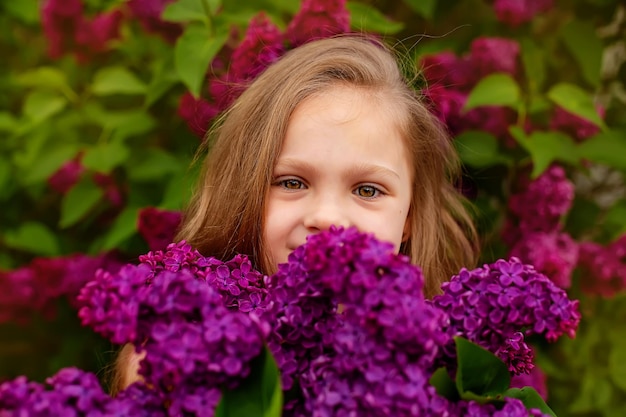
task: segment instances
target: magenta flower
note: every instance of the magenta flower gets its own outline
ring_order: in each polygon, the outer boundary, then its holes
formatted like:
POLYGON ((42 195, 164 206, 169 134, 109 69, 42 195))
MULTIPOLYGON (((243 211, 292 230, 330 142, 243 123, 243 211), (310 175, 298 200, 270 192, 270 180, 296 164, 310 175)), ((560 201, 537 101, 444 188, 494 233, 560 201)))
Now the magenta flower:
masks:
POLYGON ((294 17, 287 27, 286 36, 290 42, 290 46, 293 48, 312 40, 324 38, 339 34, 348 32, 350 28, 350 16, 346 6, 346 0, 303 0, 301 6, 300 10, 294 17))
POLYGON ((476 74, 479 79, 496 72, 503 72, 515 76, 519 75, 520 70, 519 61, 520 48, 518 43, 514 40, 506 38, 490 37, 481 37, 472 41, 470 48, 470 53, 469 58, 476 74))
POLYGON ((547 276, 561 288, 569 288, 571 284, 571 276, 578 262, 579 245, 569 234, 556 232, 532 232, 521 235, 519 240, 511 247, 510 256, 514 256, 520 258, 523 262, 531 264, 540 272, 547 276))
POLYGON ((109 49, 109 41, 120 38, 120 27, 124 16, 121 10, 117 9, 107 13, 99 14, 91 20, 87 20, 83 19, 77 28, 75 35, 76 48, 75 53, 80 62, 88 62, 92 57, 109 49))
POLYGON ((539 366, 535 366, 528 374, 523 374, 517 375, 512 377, 511 388, 522 388, 528 386, 533 387, 540 395, 544 400, 547 400, 548 396, 547 379, 547 375, 543 372, 539 366))
MULTIPOLYGON (((567 111, 559 106, 555 107, 555 108, 550 121, 550 129, 562 131, 570 135, 579 142, 583 141, 588 138, 600 132, 600 128, 598 126, 582 118, 567 111)), ((604 117, 604 109, 598 106, 597 111, 599 116, 604 117)))
POLYGON ((57 0, 47 0, 42 7, 42 25, 47 38, 49 55, 53 58, 58 58, 67 53, 73 53, 80 62, 87 62, 97 55, 109 49, 109 41, 120 38, 120 28, 123 17, 122 11, 118 9, 89 18, 83 15, 82 1, 78 0, 61 1, 57 0))
POLYGON ((162 21, 161 16, 166 6, 175 0, 129 0, 127 4, 133 16, 138 19, 143 28, 148 32, 157 34, 172 43, 182 34, 182 26, 176 23, 162 21))
POLYGON ((584 242, 580 244, 579 264, 584 272, 581 275, 581 286, 584 291, 589 294, 598 294, 607 297, 613 297, 617 293, 626 288, 626 235, 623 235, 614 241, 604 246, 594 242, 584 242))
POLYGON ((75 159, 68 161, 64 164, 54 173, 47 180, 49 186, 59 193, 62 194, 66 194, 79 180, 85 169, 80 160, 82 155, 78 155, 75 159))
POLYGON ((17 269, 9 271, 0 271, 0 286, 4 289, 0 294, 0 322, 15 321, 27 321, 35 310, 47 316, 54 316, 56 300, 60 297, 66 297, 72 305, 82 286, 93 278, 96 270, 101 269, 112 271, 117 271, 121 264, 109 255, 102 255, 95 257, 79 254, 61 257, 49 258, 36 258, 28 264, 17 269))
POLYGON ((466 57, 462 58, 457 57, 454 53, 447 51, 421 57, 420 62, 424 77, 428 83, 429 87, 443 87, 468 92, 473 86, 477 80, 473 72, 472 62, 466 57))
POLYGON ((42 6, 42 26, 48 42, 48 53, 52 59, 59 59, 64 53, 71 51, 74 41, 74 35, 83 17, 83 8, 81 0, 46 0, 42 6))
POLYGON ((522 24, 530 21, 538 14, 549 10, 554 5, 554 0, 495 0, 494 5, 494 10, 498 19, 502 22, 512 27, 516 27, 522 24))
POLYGON ((574 197, 574 185, 567 177, 564 169, 557 165, 552 165, 542 174, 534 180, 526 179, 521 186, 521 191, 512 195, 509 200, 508 207, 515 220, 516 226, 504 236, 506 242, 512 244, 520 239, 522 235, 531 232, 553 232, 561 229, 560 220, 570 210, 574 197))
POLYGON ((181 96, 177 113, 185 121, 192 132, 197 136, 203 140, 211 122, 219 112, 220 110, 216 105, 212 104, 201 98, 196 99, 191 93, 187 92, 181 96))
POLYGON ((167 245, 174 240, 174 237, 181 220, 181 213, 178 211, 164 210, 153 207, 147 207, 139 210, 138 224, 137 226, 139 233, 145 240, 152 251, 166 249, 167 245))

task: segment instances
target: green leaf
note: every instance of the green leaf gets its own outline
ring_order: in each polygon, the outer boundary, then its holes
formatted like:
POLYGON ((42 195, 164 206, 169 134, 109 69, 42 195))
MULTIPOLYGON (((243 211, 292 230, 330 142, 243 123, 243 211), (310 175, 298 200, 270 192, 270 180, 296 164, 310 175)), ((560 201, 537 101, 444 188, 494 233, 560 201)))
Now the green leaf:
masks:
POLYGON ((475 396, 484 397, 495 397, 502 394, 509 388, 511 378, 507 366, 500 359, 490 352, 483 348, 461 337, 455 337, 458 366, 456 376, 456 384, 462 398, 470 398, 465 395, 470 393, 473 400, 475 396))
POLYGON ((432 19, 434 17, 434 13, 437 5, 437 0, 403 0, 409 6, 416 12, 422 16, 428 19, 432 19))
POLYGON ((541 91, 543 85, 546 77, 545 58, 541 48, 530 38, 524 38, 520 41, 521 51, 521 56, 529 88, 531 92, 536 92, 541 91))
POLYGON ((61 217, 59 223, 59 228, 66 228, 75 224, 79 221, 98 205, 103 196, 103 192, 90 178, 85 178, 78 183, 64 196, 61 206, 61 217))
POLYGON ((145 101, 145 107, 149 107, 152 105, 180 80, 175 68, 174 63, 173 53, 159 63, 148 86, 145 101))
POLYGON ((104 109, 99 104, 93 104, 84 107, 85 117, 91 121, 99 125, 104 129, 112 134, 111 141, 121 141, 127 137, 144 134, 153 128, 156 124, 152 116, 143 108, 131 110, 119 111, 112 111, 104 109))
POLYGON ((614 346, 611 350, 609 356, 609 364, 608 368, 610 377, 613 382, 620 388, 626 392, 626 350, 621 346, 614 346))
POLYGON ((599 86, 600 82, 600 76, 604 46, 602 42, 596 34, 596 29, 592 23, 578 19, 571 19, 562 29, 560 35, 561 39, 580 67, 583 75, 590 84, 595 87, 599 86))
POLYGON ((579 160, 579 151, 571 137, 561 132, 555 131, 537 131, 528 136, 518 127, 516 126, 510 129, 512 135, 522 147, 528 151, 532 158, 533 164, 532 178, 536 178, 556 160, 573 164, 578 164, 579 160))
POLYGON ((375 8, 364 3, 349 1, 351 2, 347 2, 347 8, 350 13, 350 22, 351 28, 359 32, 373 32, 383 34, 394 34, 404 29, 404 23, 392 21, 375 8))
POLYGON ((183 167, 180 161, 171 154, 159 148, 149 148, 142 152, 140 159, 129 161, 127 168, 128 175, 131 180, 140 182, 145 181, 150 181, 163 178, 164 176, 183 171, 183 167))
POLYGON ((621 170, 626 170, 626 158, 623 156, 626 155, 626 131, 609 130, 598 134, 586 140, 578 145, 580 156, 585 159, 595 162, 605 164, 621 170))
POLYGON ((448 371, 445 367, 441 367, 434 372, 429 381, 429 382, 436 390, 439 395, 444 397, 449 400, 455 402, 459 400, 460 396, 455 382, 449 375, 448 371))
POLYGON ((101 69, 95 74, 92 86, 92 90, 94 94, 103 96, 117 94, 126 94, 130 95, 141 94, 145 94, 147 90, 147 85, 134 74, 124 67, 118 66, 114 66, 101 69))
POLYGON ((534 388, 528 387, 520 388, 511 388, 505 392, 505 396, 520 399, 527 409, 539 409, 544 414, 551 415, 549 416, 557 417, 556 415, 534 388))
POLYGON ((6 232, 4 239, 6 245, 12 248, 29 252, 39 255, 50 256, 54 256, 60 253, 58 240, 55 235, 48 227, 41 223, 37 222, 27 222, 20 225, 17 230, 11 230, 6 232))
POLYGON ((566 110, 587 120, 603 129, 606 129, 606 125, 597 112, 590 95, 585 91, 575 85, 567 83, 559 83, 551 88, 547 94, 552 101, 566 110))
MULTIPOLYGON (((611 206, 611 208, 607 211, 603 220, 603 228, 608 231, 610 235, 615 239, 619 238, 621 235, 626 234, 626 200, 622 199, 611 206)), ((626 333, 622 336, 626 337, 626 333)))
POLYGON ((224 391, 215 413, 215 417, 245 417, 249 416, 270 417, 280 417, 282 413, 282 391, 278 368, 274 359, 268 349, 264 348, 261 354, 253 360, 251 374, 234 389, 224 391))
POLYGON ((2 111, 1 113, 0 111, 0 131, 5 131, 10 132, 15 130, 18 126, 18 122, 17 120, 11 113, 2 111))
POLYGON ((10 15, 27 24, 35 24, 40 22, 40 2, 37 0, 23 0, 19 1, 3 1, 1 7, 10 14, 10 15))
POLYGON ((43 152, 36 158, 34 162, 27 167, 24 171, 24 175, 21 176, 21 183, 25 185, 30 185, 42 182, 44 181, 60 168, 63 164, 74 158, 77 154, 79 149, 77 145, 65 144, 67 145, 61 145, 50 150, 43 152))
POLYGON ((203 5, 203 0, 178 0, 178 1, 168 4, 162 14, 162 20, 180 23, 198 21, 203 23, 206 25, 209 21, 208 17, 203 5))
POLYGON ((137 222, 139 209, 132 207, 127 207, 118 215, 106 234, 102 244, 101 251, 107 251, 115 248, 132 236, 137 230, 137 222))
POLYGON ((6 157, 0 154, 0 200, 4 200, 10 192, 11 188, 10 183, 12 180, 12 168, 10 160, 6 157))
POLYGON ((511 159, 498 152, 498 139, 493 135, 483 131, 466 131, 457 136, 454 142, 461 160, 466 164, 478 168, 500 164, 510 164, 511 159))
POLYGON ((68 81, 65 73, 58 68, 46 66, 42 66, 35 69, 29 70, 21 73, 15 78, 15 82, 19 85, 26 87, 45 87, 62 91, 69 89, 68 81))
POLYGON ((35 90, 27 96, 23 105, 23 114, 37 124, 49 118, 63 110, 67 104, 67 100, 62 96, 54 92, 41 90, 35 90))
POLYGON ((108 173, 116 167, 122 164, 128 159, 130 152, 128 148, 119 142, 111 142, 98 145, 98 146, 87 149, 82 160, 82 164, 86 167, 98 172, 104 173, 108 173))
POLYGON ((228 33, 221 33, 217 35, 211 35, 205 26, 196 24, 190 24, 178 39, 175 46, 175 66, 179 77, 195 97, 199 96, 208 67, 213 58, 222 47, 226 41, 228 33))
POLYGON ((465 104, 464 109, 466 111, 476 107, 489 105, 502 106, 507 106, 516 109, 520 102, 520 89, 517 83, 509 74, 503 73, 494 73, 480 80, 478 84, 473 88, 469 95, 465 104))

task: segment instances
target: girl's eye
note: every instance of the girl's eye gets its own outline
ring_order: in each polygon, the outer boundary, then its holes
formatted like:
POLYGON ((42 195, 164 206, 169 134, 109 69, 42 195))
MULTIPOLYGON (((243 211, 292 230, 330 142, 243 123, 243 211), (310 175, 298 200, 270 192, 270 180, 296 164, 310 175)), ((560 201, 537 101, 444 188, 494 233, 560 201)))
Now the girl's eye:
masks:
POLYGON ((373 186, 369 185, 364 185, 357 187, 355 190, 355 194, 359 196, 360 197, 368 199, 374 198, 379 196, 381 192, 379 189, 373 186))
POLYGON ((278 182, 278 185, 282 186, 284 188, 290 190, 296 190, 305 188, 305 186, 303 182, 299 180, 295 179, 286 179, 278 182))

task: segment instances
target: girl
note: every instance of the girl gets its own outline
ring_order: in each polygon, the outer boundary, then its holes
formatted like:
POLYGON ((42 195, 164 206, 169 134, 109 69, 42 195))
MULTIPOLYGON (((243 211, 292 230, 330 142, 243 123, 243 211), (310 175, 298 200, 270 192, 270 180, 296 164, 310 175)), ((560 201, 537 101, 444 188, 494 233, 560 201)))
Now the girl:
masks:
MULTIPOLYGON (((257 78, 215 124, 203 146, 210 150, 204 161, 197 189, 185 213, 177 239, 184 239, 206 256, 229 259, 237 253, 247 254, 256 268, 267 274, 274 273, 277 264, 285 262, 290 251, 304 242, 307 235, 326 229, 331 225, 352 226, 393 243, 398 252, 408 255, 423 271, 427 281, 424 290, 427 297, 436 294, 441 283, 464 266, 471 267, 476 259, 476 233, 461 196, 453 186, 458 170, 458 160, 451 142, 444 129, 403 77, 393 54, 380 42, 356 36, 344 36, 310 42, 289 52, 257 78)), ((135 380, 138 360, 128 345, 118 359, 115 392, 135 380)))

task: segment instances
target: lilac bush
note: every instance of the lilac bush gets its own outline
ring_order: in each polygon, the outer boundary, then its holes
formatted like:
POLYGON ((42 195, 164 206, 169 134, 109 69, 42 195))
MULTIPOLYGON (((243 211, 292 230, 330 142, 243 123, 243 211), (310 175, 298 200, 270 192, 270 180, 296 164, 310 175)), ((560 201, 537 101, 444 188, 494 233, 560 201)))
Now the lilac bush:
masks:
POLYGON ((114 415, 121 412, 143 415, 212 415, 224 394, 237 389, 251 374, 254 359, 259 357, 265 343, 276 360, 287 399, 283 412, 285 416, 393 415, 412 416, 539 416, 543 413, 513 397, 484 398, 482 402, 473 397, 447 398, 431 382, 432 375, 442 365, 455 372, 457 355, 453 338, 464 337, 497 355, 514 375, 531 372, 531 352, 523 337, 540 334, 552 342, 564 333, 573 338, 580 317, 576 303, 547 278, 516 259, 502 260, 471 271, 464 269, 441 287, 444 293, 431 300, 424 300, 422 272, 404 255, 393 254, 393 246, 356 230, 331 227, 329 231, 310 236, 270 278, 254 270, 246 257, 239 255, 226 262, 203 256, 184 241, 171 244, 163 251, 154 251, 141 256, 138 265, 127 264, 114 274, 101 269, 79 294, 81 322, 118 344, 131 343, 141 357, 138 380, 113 399, 103 392, 94 374, 67 367, 41 385, 22 377, 0 385, 0 411, 42 416, 72 413, 79 415, 114 415))

